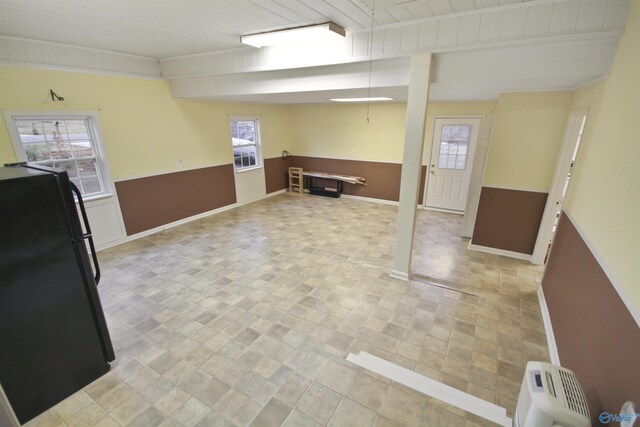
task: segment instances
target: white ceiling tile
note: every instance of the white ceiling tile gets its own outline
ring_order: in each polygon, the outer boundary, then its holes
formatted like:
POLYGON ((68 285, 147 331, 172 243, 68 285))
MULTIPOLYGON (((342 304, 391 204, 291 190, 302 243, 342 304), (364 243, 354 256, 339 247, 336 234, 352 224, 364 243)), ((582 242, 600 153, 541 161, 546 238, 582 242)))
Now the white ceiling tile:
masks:
POLYGON ((305 18, 294 11, 280 4, 273 0, 251 0, 251 3, 257 8, 261 8, 269 11, 274 14, 278 15, 286 19, 291 22, 296 22, 296 23, 305 21, 305 18))
POLYGON ((454 12, 452 5, 450 0, 427 0, 427 4, 435 16, 440 16, 444 15, 453 14, 454 12))
POLYGON ((394 17, 385 10, 381 9, 382 10, 377 10, 375 13, 375 23, 378 25, 383 25, 387 24, 396 23, 397 21, 394 17))
POLYGON ((429 7, 427 0, 418 0, 416 1, 412 1, 408 3, 405 3, 405 6, 410 12, 415 19, 419 19, 432 17, 433 13, 429 7))
POLYGON ((452 6, 454 10, 456 13, 460 13, 470 11, 475 9, 476 8, 473 0, 451 0, 452 6))
POLYGON ((604 0, 582 0, 578 14, 578 18, 576 26, 577 29, 588 29, 601 27, 604 23, 608 2, 604 0))
POLYGON ((369 55, 368 49, 370 33, 368 32, 360 32, 356 33, 353 33, 352 36, 353 55, 356 57, 364 57, 369 55))
POLYGON ((453 18, 440 21, 438 33, 438 38, 437 42, 438 46, 443 46, 452 45, 457 42, 459 25, 459 18, 453 18))
POLYGON ((613 27, 623 27, 625 23, 627 11, 627 6, 628 4, 626 0, 609 0, 605 18, 604 26, 608 28, 613 27))
POLYGON ((411 25, 403 26, 402 31, 401 50, 404 52, 410 51, 414 51, 418 50, 419 46, 420 32, 420 28, 419 24, 415 24, 411 25))
POLYGON ((495 7, 499 6, 499 1, 497 0, 474 0, 477 9, 495 7))
POLYGON ((403 4, 399 4, 386 8, 385 11, 391 15, 395 20, 397 22, 407 21, 415 19, 409 10, 403 4))
POLYGON ((436 46, 437 43, 439 24, 437 21, 433 21, 420 24, 420 29, 419 48, 426 49, 436 46))
POLYGON ((511 9, 505 10, 503 20, 501 37, 507 39, 522 37, 524 35, 527 13, 527 8, 518 8, 516 9, 511 9))
POLYGON ((323 0, 299 0, 299 1, 329 20, 347 29, 358 29, 364 27, 359 23, 346 14, 335 8, 323 0))
POLYGON ((275 2, 292 11, 307 20, 314 21, 322 20, 323 16, 311 8, 297 0, 274 0, 275 2))
POLYGON ((360 5, 356 2, 349 0, 323 0, 330 4, 335 8, 348 16, 359 24, 360 26, 365 27, 370 26, 371 20, 371 10, 366 10, 360 5))
POLYGON ((575 29, 580 5, 580 0, 572 0, 553 4, 553 9, 550 26, 550 32, 554 33, 570 31, 575 29))
POLYGON ((529 7, 529 11, 527 15, 525 30, 525 35, 532 35, 547 34, 549 31, 553 9, 553 4, 541 4, 537 5, 533 5, 529 7))
POLYGON ((396 52, 400 50, 402 38, 402 28, 395 27, 384 30, 384 48, 383 53, 396 52))
POLYGON ((479 41, 490 41, 497 40, 501 37, 504 14, 503 10, 494 12, 482 15, 482 16, 479 34, 479 41))
POLYGON ((481 21, 481 15, 470 15, 461 17, 460 20, 457 43, 469 43, 478 41, 481 21))

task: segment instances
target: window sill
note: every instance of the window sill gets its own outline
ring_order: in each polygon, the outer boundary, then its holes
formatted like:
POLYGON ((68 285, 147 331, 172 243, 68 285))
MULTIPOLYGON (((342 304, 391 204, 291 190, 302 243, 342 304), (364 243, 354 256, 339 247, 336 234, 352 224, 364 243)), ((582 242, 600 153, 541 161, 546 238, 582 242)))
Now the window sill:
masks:
POLYGON ((254 167, 239 169, 241 170, 235 169, 235 173, 242 173, 256 170, 261 169, 263 169, 263 166, 261 165, 257 166, 254 166, 254 167))
MULTIPOLYGON (((105 194, 94 195, 96 196, 84 197, 83 195, 83 201, 86 203, 96 201, 113 197, 113 193, 103 193, 105 194)), ((77 201, 76 199, 76 203, 78 203, 77 201)))

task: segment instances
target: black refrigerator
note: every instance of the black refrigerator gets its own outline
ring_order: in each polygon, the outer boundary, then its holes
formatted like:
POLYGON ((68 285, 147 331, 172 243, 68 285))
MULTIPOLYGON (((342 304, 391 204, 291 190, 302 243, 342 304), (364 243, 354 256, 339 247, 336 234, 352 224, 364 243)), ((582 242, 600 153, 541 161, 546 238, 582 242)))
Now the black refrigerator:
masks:
POLYGON ((0 382, 19 421, 25 423, 106 373, 115 357, 97 288, 100 272, 88 222, 80 193, 70 181, 66 172, 31 164, 18 164, 0 168, 0 382), (89 245, 93 262, 89 259, 86 241, 89 245), (76 204, 81 208, 82 226, 76 204))

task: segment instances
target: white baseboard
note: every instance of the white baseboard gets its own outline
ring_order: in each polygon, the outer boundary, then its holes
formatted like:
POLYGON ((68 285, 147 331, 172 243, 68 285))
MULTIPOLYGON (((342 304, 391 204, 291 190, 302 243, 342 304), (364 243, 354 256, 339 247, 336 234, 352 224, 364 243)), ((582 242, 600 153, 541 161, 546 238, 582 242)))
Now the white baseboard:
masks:
POLYGON ((426 210, 438 212, 453 214, 464 216, 466 212, 462 211, 450 210, 439 208, 424 206, 423 209, 426 210))
POLYGON ((491 254, 519 259, 531 262, 531 254, 526 254, 510 251, 489 247, 478 245, 473 244, 470 242, 468 246, 468 249, 491 254))
POLYGON ((188 217, 166 224, 128 236, 122 239, 110 242, 98 248, 97 251, 99 251, 132 241, 151 235, 161 232, 165 230, 216 214, 241 206, 237 203, 233 203, 219 208, 188 217))
POLYGON ((397 270, 392 270, 392 272, 390 274, 391 277, 406 281, 409 281, 410 277, 409 274, 403 272, 395 271, 397 270))
POLYGON ((361 196, 349 195, 345 194, 341 194, 341 197, 349 199, 359 200, 369 202, 382 204, 393 205, 398 206, 399 202, 390 200, 374 198, 365 197, 361 196))
POLYGON ((283 188, 285 189, 278 190, 274 192, 270 193, 267 194, 266 197, 267 198, 275 196, 281 194, 285 193, 289 190, 287 188, 283 188))
POLYGON ((357 355, 350 353, 346 360, 401 384, 451 405, 491 421, 501 426, 512 427, 512 420, 508 417, 504 408, 452 387, 377 357, 365 352, 361 352, 357 355))
POLYGON ((112 241, 97 247, 97 252, 144 237, 181 225, 200 219, 217 214, 270 197, 285 193, 287 189, 283 189, 270 193, 263 197, 253 199, 240 203, 235 203, 185 218, 166 224, 138 233, 125 237, 125 238, 112 241))
POLYGON ((549 350, 550 359, 553 364, 560 365, 560 361, 558 351, 552 326, 550 317, 543 290, 541 285, 539 285, 537 290, 537 294, 546 335, 548 348, 549 350))

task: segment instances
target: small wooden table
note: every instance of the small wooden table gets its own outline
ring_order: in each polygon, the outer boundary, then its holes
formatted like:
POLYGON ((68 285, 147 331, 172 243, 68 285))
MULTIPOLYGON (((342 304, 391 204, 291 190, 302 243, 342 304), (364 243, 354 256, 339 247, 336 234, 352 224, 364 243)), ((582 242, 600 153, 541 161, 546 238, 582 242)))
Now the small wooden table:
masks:
POLYGON ((305 182, 304 187, 308 189, 310 194, 319 195, 330 197, 339 198, 343 188, 343 183, 345 182, 353 184, 366 185, 366 178, 360 177, 313 171, 304 171, 303 173, 305 182), (335 182, 335 187, 327 187, 317 183, 317 180, 327 180, 335 182))

